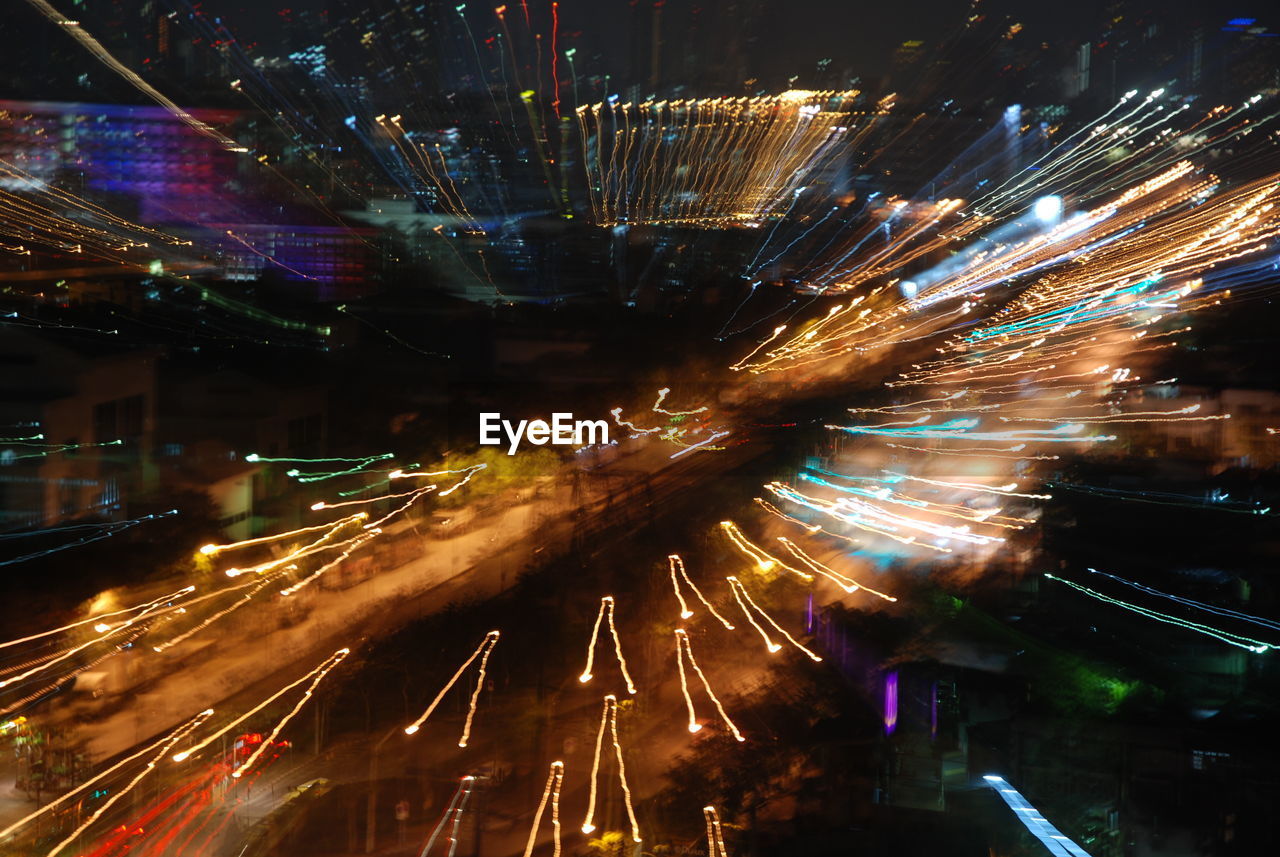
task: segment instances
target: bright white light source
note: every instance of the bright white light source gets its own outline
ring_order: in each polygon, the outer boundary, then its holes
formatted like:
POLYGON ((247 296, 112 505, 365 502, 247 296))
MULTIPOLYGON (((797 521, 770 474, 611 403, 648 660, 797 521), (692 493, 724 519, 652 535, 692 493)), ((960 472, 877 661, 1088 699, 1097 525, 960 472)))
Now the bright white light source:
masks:
POLYGON ((1061 218, 1063 210, 1063 201, 1061 197, 1054 195, 1039 198, 1033 205, 1033 214, 1036 219, 1044 223, 1055 223, 1061 218))

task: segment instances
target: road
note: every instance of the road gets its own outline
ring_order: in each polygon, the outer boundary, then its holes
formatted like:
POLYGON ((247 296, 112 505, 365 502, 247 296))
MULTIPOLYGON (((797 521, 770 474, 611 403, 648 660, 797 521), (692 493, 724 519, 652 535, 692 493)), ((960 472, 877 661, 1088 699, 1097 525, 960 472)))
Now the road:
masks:
MULTIPOLYGON (((240 701, 261 698, 310 669, 336 648, 378 636, 460 598, 487 598, 509 587, 527 564, 560 554, 616 524, 642 514, 646 504, 664 505, 680 492, 763 454, 766 448, 756 444, 671 458, 671 445, 646 440, 633 441, 634 450, 583 474, 576 498, 567 477, 542 497, 511 503, 464 534, 451 537, 423 536, 421 554, 397 568, 379 570, 367 580, 340 591, 311 586, 293 598, 306 617, 293 625, 281 626, 279 601, 253 604, 161 655, 139 647, 120 654, 127 683, 113 692, 128 697, 128 704, 109 715, 76 725, 91 758, 104 761, 156 736, 206 707, 233 712, 240 701)), ((75 722, 89 713, 82 702, 55 701, 51 717, 75 722)))

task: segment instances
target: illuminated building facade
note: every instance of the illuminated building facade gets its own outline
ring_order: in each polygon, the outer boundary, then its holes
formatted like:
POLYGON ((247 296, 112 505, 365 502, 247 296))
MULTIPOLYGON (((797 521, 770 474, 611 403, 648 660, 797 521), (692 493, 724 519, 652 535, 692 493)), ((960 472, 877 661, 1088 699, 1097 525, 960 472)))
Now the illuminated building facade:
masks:
MULTIPOLYGON (((269 272, 279 279, 309 286, 302 294, 315 299, 346 299, 369 284, 374 255, 371 230, 361 234, 341 226, 287 223, 301 219, 265 196, 261 188, 270 187, 251 154, 231 152, 160 107, 50 102, 0 101, 0 158, 32 178, 10 178, 5 189, 21 193, 32 183, 53 184, 139 222, 191 238, 227 280, 255 280, 269 272), (284 211, 284 225, 269 222, 284 211)), ((241 117, 237 111, 192 109, 191 116, 215 128, 231 128, 241 117)))

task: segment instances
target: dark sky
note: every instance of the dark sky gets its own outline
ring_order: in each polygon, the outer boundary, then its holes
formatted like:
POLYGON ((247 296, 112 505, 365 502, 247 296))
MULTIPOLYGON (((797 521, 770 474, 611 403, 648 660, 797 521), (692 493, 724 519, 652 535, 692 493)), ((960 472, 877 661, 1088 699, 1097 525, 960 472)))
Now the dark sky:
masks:
MULTIPOLYGON (((883 72, 895 47, 907 39, 919 39, 934 46, 961 25, 971 9, 970 0, 763 0, 764 14, 755 60, 762 74, 802 73, 823 57, 832 57, 839 68, 851 68, 854 74, 874 76, 883 72)), ((985 0, 977 6, 987 16, 1002 17, 1007 14, 1024 24, 1028 36, 1038 41, 1070 43, 1096 33, 1111 9, 1121 5, 1127 12, 1153 10, 1157 20, 1178 28, 1200 22, 1214 29, 1231 17, 1257 17, 1274 27, 1280 23, 1280 14, 1264 0, 1157 0, 1118 3, 1113 0, 1071 0, 1065 3, 1042 0, 985 0)), ((630 0, 560 0, 561 31, 571 28, 587 31, 599 51, 622 50, 629 43, 630 0)), ((203 9, 222 16, 242 38, 269 43, 279 8, 324 9, 327 0, 202 0, 203 9)), ((669 20, 680 20, 681 9, 696 5, 710 11, 727 6, 726 0, 666 0, 669 20)), ((469 0, 470 14, 479 14, 503 0, 469 0)), ((551 0, 527 0, 531 10, 546 10, 551 0)), ((386 8, 396 0, 369 0, 373 8, 386 8)), ((515 9, 521 0, 505 0, 515 9)), ((646 4, 653 0, 634 0, 646 4)))

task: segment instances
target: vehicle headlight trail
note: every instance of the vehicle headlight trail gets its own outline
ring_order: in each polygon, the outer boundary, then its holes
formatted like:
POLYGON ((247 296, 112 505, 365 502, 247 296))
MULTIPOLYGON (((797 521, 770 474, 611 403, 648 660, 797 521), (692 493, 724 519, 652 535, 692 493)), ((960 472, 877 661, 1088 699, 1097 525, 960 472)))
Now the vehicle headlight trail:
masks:
POLYGON ((814 576, 791 566, 760 548, 745 537, 735 523, 731 521, 723 521, 719 526, 733 544, 743 553, 753 560, 756 568, 764 574, 777 568, 781 568, 799 577, 806 582, 813 582, 814 576))
POLYGON ((148 761, 143 769, 121 789, 113 794, 87 819, 69 835, 47 852, 45 857, 54 857, 79 838, 80 834, 89 828, 112 806, 121 800, 154 770, 156 766, 182 738, 197 728, 209 717, 213 714, 212 710, 206 710, 188 721, 163 739, 161 749, 148 761))
POLYGON ((793 542, 785 537, 778 537, 779 541, 795 556, 819 574, 829 579, 850 594, 858 590, 862 590, 890 602, 896 602, 897 598, 880 592, 855 581, 816 560, 793 542))
POLYGON ((91 787, 103 781, 133 762, 162 745, 167 749, 158 755, 161 759, 174 740, 179 739, 213 713, 213 710, 206 710, 162 737, 105 769, 83 783, 51 801, 39 809, 22 818, 0 831, 0 842, 27 824, 47 814, 69 800, 83 793, 91 787))

